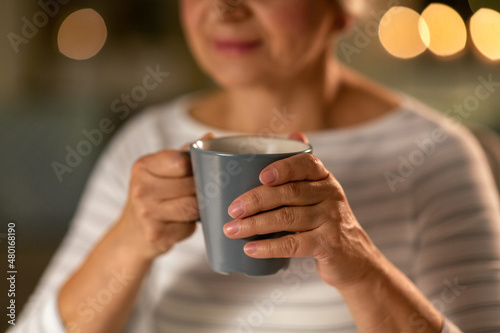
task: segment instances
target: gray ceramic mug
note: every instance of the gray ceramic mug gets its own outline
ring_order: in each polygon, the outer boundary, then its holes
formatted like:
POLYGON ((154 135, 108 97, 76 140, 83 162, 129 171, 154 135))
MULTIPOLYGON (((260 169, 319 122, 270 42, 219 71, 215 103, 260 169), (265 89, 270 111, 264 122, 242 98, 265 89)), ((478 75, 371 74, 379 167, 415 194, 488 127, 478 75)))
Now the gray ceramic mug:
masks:
POLYGON ((197 196, 209 265, 214 271, 224 274, 239 272, 252 276, 273 274, 288 266, 289 258, 256 259, 248 256, 244 253, 243 247, 250 240, 280 237, 287 233, 277 233, 266 235, 261 235, 243 239, 230 239, 223 234, 223 225, 232 220, 228 213, 228 207, 236 198, 253 188, 260 186, 259 175, 262 170, 273 162, 301 153, 312 153, 311 145, 295 140, 271 137, 253 136, 236 136, 204 139, 198 141, 190 145, 190 151, 197 196))

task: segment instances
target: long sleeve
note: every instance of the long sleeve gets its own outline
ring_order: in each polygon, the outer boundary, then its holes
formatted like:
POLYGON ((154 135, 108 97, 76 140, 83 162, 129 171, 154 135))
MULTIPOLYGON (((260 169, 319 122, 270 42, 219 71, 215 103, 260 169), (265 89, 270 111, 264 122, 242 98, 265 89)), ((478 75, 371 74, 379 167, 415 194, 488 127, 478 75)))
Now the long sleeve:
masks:
MULTIPOLYGON (((413 263, 412 278, 432 303, 447 319, 443 333, 472 332, 476 333, 500 331, 500 214, 498 193, 484 155, 474 139, 466 131, 450 129, 445 141, 436 145, 436 149, 417 170, 414 176, 416 228, 415 254, 413 263)), ((410 319, 410 323, 416 327, 425 327, 425 322, 416 315, 410 319)))
POLYGON ((141 122, 135 121, 132 127, 127 125, 125 129, 116 135, 99 160, 88 183, 68 232, 40 280, 34 292, 29 299, 15 326, 11 327, 8 333, 65 333, 57 308, 57 296, 60 288, 72 273, 78 268, 95 245, 117 219, 125 203, 128 190, 128 181, 130 167, 135 160, 150 150, 155 144, 141 142, 138 138, 143 136, 141 122))

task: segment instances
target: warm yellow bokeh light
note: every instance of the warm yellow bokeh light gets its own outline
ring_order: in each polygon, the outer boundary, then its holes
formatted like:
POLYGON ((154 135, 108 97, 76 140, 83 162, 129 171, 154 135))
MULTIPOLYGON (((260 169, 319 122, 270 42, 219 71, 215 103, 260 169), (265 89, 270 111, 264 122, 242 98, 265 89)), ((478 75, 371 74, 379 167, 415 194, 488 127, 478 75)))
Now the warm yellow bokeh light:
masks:
POLYGON ((452 8, 446 5, 438 3, 432 3, 422 13, 422 19, 426 24, 427 29, 421 32, 422 38, 427 38, 429 35, 429 42, 428 46, 430 51, 439 56, 450 56, 462 51, 465 47, 467 39, 467 30, 464 22, 460 15, 452 8))
POLYGON ((67 57, 77 60, 83 60, 91 58, 101 50, 105 43, 107 36, 107 31, 105 23, 101 16, 97 12, 92 9, 81 9, 69 15, 60 26, 57 39, 59 51, 67 57))
POLYGON ((415 11, 406 7, 395 6, 388 10, 381 20, 379 28, 379 37, 382 44, 387 51, 395 57, 407 59, 412 58, 420 54, 426 50, 427 46, 419 31, 425 31, 426 28, 425 23, 420 20, 421 16, 415 11))
POLYGON ((470 28, 472 40, 479 51, 490 60, 500 60, 500 13, 492 9, 482 8, 473 15, 470 22, 470 28))

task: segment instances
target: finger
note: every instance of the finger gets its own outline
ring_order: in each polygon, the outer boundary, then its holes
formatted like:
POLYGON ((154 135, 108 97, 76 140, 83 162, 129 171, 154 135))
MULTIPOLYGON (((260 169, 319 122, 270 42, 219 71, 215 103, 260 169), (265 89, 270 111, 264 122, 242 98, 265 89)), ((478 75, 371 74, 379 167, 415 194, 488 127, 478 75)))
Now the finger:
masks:
POLYGON ((134 163, 132 171, 134 173, 146 172, 157 177, 167 178, 182 177, 188 176, 192 174, 190 159, 187 155, 179 151, 171 150, 164 150, 153 154, 144 156, 134 163))
POLYGON ((147 173, 141 173, 143 174, 133 176, 131 183, 130 196, 135 200, 155 201, 158 202, 179 197, 194 195, 196 192, 195 185, 193 177, 173 178, 160 178, 147 173))
POLYGON ((228 208, 228 214, 235 219, 248 217, 257 213, 266 211, 283 206, 301 206, 317 204, 326 198, 330 193, 331 189, 331 185, 328 179, 320 181, 312 182, 307 181, 295 182, 290 182, 282 185, 270 187, 271 186, 260 186, 250 190, 234 200, 228 208))
POLYGON ((314 206, 298 207, 285 207, 251 216, 242 220, 236 220, 225 224, 224 228, 224 232, 226 236, 233 239, 250 237, 256 235, 262 235, 285 231, 294 232, 303 232, 312 230, 318 228, 327 219, 323 219, 323 212, 321 206, 315 205, 314 206))
POLYGON ((274 239, 268 239, 248 242, 244 247, 244 250, 247 255, 254 258, 280 258, 303 257, 313 257, 317 241, 317 235, 312 231, 307 232, 288 235, 274 239))
POLYGON ((196 222, 199 218, 199 211, 197 202, 196 197, 192 196, 187 196, 189 197, 184 197, 166 201, 161 204, 162 209, 160 211, 163 215, 163 220, 182 222, 196 222))
MULTIPOLYGON (((205 134, 199 139, 198 140, 208 139, 211 138, 215 138, 215 135, 213 133, 209 132, 205 134)), ((186 144, 182 146, 181 151, 185 151, 189 150, 189 148, 192 143, 186 143, 186 144)))
POLYGON ((310 180, 312 181, 325 179, 329 176, 329 172, 318 158, 311 154, 307 153, 302 153, 288 158, 277 161, 266 167, 260 174, 260 180, 262 184, 274 186, 293 181, 310 180))
POLYGON ((305 143, 309 143, 309 142, 306 136, 301 132, 294 132, 290 134, 289 138, 293 140, 297 140, 305 143))
POLYGON ((166 223, 177 222, 196 222, 199 218, 199 212, 197 202, 195 196, 187 196, 163 201, 154 206, 148 206, 144 208, 142 212, 140 212, 142 219, 161 221, 166 223))

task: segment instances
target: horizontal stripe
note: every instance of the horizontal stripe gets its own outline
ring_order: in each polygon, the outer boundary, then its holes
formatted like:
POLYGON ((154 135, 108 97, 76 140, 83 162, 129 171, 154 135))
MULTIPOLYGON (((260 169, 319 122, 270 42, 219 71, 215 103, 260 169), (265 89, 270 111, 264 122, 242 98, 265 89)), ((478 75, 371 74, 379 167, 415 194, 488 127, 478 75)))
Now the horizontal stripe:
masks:
POLYGON ((421 205, 418 206, 418 209, 424 211, 429 210, 429 207, 436 206, 440 206, 448 204, 455 201, 453 199, 460 195, 468 195, 472 199, 477 189, 473 184, 467 183, 456 183, 452 186, 449 186, 445 189, 441 190, 429 197, 427 201, 421 205))
POLYGON ((433 273, 434 271, 438 271, 447 268, 454 267, 458 267, 469 264, 476 263, 481 263, 485 264, 490 263, 500 262, 500 255, 494 254, 480 254, 472 256, 463 258, 459 258, 452 261, 444 261, 428 267, 421 269, 418 271, 420 275, 424 275, 433 273))
MULTIPOLYGON (((496 287, 500 290, 499 285, 500 287, 500 276, 491 276, 489 277, 485 277, 477 279, 460 279, 456 285, 462 286, 467 288, 469 292, 476 287, 480 287, 491 288, 493 291, 496 287)), ((434 289, 434 291, 426 293, 427 299, 438 299, 441 297, 441 293, 444 291, 449 292, 449 287, 444 284, 439 288, 434 289)), ((455 281, 454 282, 452 278, 449 284, 454 285, 455 281)))
MULTIPOLYGON (((299 332, 303 333, 307 332, 314 333, 322 333, 343 331, 347 329, 353 329, 353 333, 356 326, 352 323, 348 323, 328 326, 324 327, 311 325, 309 326, 302 326, 290 324, 289 323, 278 326, 271 326, 263 324, 259 325, 250 326, 256 332, 264 331, 277 332, 299 332)), ((181 327, 188 327, 196 330, 191 332, 204 332, 205 329, 212 330, 216 330, 219 332, 237 332, 238 324, 232 326, 211 322, 195 322, 191 320, 184 320, 176 316, 171 316, 165 313, 156 313, 158 319, 162 321, 162 326, 166 326, 167 329, 170 328, 168 324, 178 325, 181 327)), ((248 322, 243 317, 243 324, 248 322)))
POLYGON ((461 205, 456 207, 455 209, 445 215, 439 217, 439 219, 427 224, 422 228, 417 236, 418 239, 424 236, 422 234, 431 233, 433 229, 439 228, 446 224, 457 224, 458 221, 462 222, 467 219, 472 218, 483 211, 482 207, 474 206, 461 205))
MULTIPOLYGON (((174 290, 173 290, 165 294, 165 300, 168 303, 190 303, 197 304, 197 306, 203 305, 232 306, 238 306, 247 305, 255 301, 263 301, 259 298, 251 297, 247 299, 242 299, 228 298, 232 295, 217 295, 211 294, 209 295, 189 294, 174 290)), ((336 299, 334 300, 314 300, 295 302, 288 301, 279 305, 282 309, 291 308, 302 308, 306 309, 313 308, 334 308, 338 306, 345 307, 344 299, 336 299)))
POLYGON ((494 326, 496 327, 485 327, 469 330, 468 329, 467 333, 498 333, 499 331, 499 326, 494 326))
POLYGON ((500 300, 497 301, 477 303, 455 309, 448 311, 448 316, 451 318, 456 317, 462 314, 467 313, 471 314, 470 313, 487 310, 496 310, 500 315, 500 300))
POLYGON ((421 248, 431 248, 435 246, 439 246, 448 243, 456 242, 458 246, 464 241, 473 240, 477 242, 481 242, 487 240, 492 240, 497 239, 496 235, 492 235, 490 230, 473 230, 469 232, 447 235, 445 237, 441 237, 429 240, 422 240, 418 247, 421 248))

